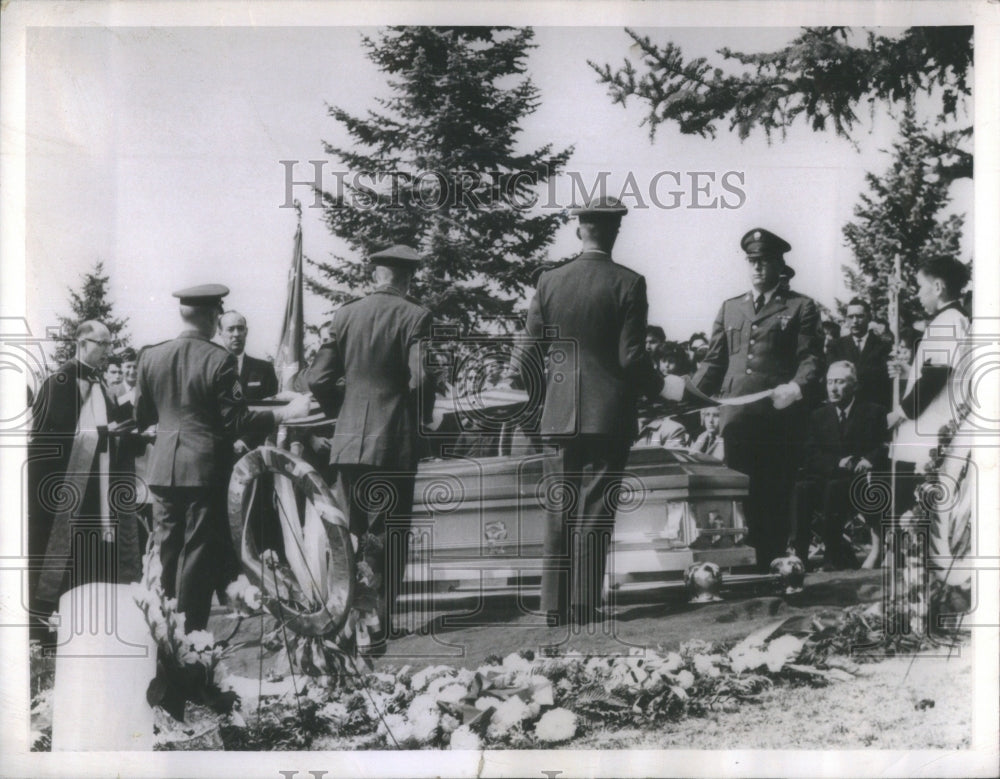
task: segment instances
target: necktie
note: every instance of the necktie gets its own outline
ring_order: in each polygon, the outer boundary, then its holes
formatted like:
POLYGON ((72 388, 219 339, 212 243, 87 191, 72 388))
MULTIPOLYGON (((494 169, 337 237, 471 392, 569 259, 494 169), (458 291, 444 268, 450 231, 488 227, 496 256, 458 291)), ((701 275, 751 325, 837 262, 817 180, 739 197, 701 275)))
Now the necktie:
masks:
POLYGON ((762 308, 764 304, 765 297, 762 293, 755 298, 754 303, 754 309, 755 313, 759 313, 762 308))
POLYGON ((843 439, 845 432, 846 428, 847 416, 846 411, 842 409, 838 409, 839 428, 840 436, 843 439))
POLYGON ((715 437, 714 434, 709 434, 706 438, 705 444, 703 449, 703 453, 707 453, 710 452, 714 444, 715 437))

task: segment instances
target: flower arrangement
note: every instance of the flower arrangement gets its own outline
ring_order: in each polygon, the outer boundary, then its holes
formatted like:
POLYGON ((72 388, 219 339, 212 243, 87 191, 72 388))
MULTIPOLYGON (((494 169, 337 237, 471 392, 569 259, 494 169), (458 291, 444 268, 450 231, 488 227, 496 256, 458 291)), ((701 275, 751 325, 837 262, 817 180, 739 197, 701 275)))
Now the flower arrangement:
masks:
POLYGON ((185 631, 185 613, 178 611, 176 598, 167 598, 161 583, 162 568, 157 547, 151 547, 144 557, 142 580, 131 585, 134 599, 140 608, 157 646, 157 674, 146 689, 147 700, 151 706, 160 706, 178 721, 184 722, 185 706, 188 701, 205 706, 218 713, 225 714, 232 712, 239 699, 234 692, 221 690, 217 680, 223 672, 220 666, 224 651, 224 644, 216 642, 212 633, 204 630, 185 631))
POLYGON ((634 649, 629 655, 589 656, 574 651, 548 657, 526 650, 503 657, 491 656, 474 670, 439 664, 416 670, 408 666, 385 672, 305 679, 297 694, 290 693, 262 704, 277 745, 257 742, 247 729, 230 728, 222 734, 228 748, 269 749, 292 743, 299 749, 373 748, 478 750, 490 748, 545 748, 570 742, 597 727, 655 727, 662 723, 719 710, 732 711, 780 683, 822 686, 854 677, 864 656, 847 659, 861 644, 880 649, 884 626, 878 604, 776 621, 732 646, 692 639, 673 651, 634 649))

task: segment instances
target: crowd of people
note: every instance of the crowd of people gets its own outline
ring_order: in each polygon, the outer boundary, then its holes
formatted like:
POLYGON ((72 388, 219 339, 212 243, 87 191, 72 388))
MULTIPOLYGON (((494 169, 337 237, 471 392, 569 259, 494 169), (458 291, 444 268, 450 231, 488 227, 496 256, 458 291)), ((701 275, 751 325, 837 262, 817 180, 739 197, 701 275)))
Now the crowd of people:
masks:
MULTIPOLYGON (((541 608, 553 625, 602 621, 601 588, 615 512, 614 500, 631 446, 640 443, 687 450, 723 461, 750 478, 744 513, 762 571, 777 557, 792 551, 808 563, 816 525, 828 568, 860 564, 843 538, 843 523, 859 512, 872 525, 873 551, 864 565, 877 564, 884 512, 861 511, 854 491, 893 477, 896 516, 913 505, 915 486, 940 427, 954 415, 958 400, 953 374, 970 321, 959 300, 969 278, 967 267, 950 257, 930 256, 919 266, 917 296, 929 316, 922 330, 901 331, 898 344, 861 297, 849 300, 843 323, 822 322, 815 301, 791 289, 787 241, 758 227, 742 237, 749 290, 723 302, 710 333, 696 332, 683 342, 669 342, 662 327, 647 324, 645 279, 611 257, 626 208, 613 198, 601 198, 576 211, 581 250, 577 258, 541 273, 521 337, 496 342, 479 356, 441 349, 430 362, 422 351, 431 333, 432 313, 406 297, 421 256, 409 246, 396 246, 371 256, 373 292, 339 308, 311 365, 283 380, 287 405, 252 409, 247 402, 274 396, 280 386, 272 364, 245 354, 247 321, 239 312, 222 308, 228 289, 216 284, 177 292, 183 329, 178 337, 152 347, 110 355, 111 337, 105 324, 85 321, 76 331, 77 355, 44 380, 34 401, 29 476, 29 550, 32 560, 31 605, 39 626, 68 588, 93 580, 135 579, 143 540, 151 534, 164 568, 163 583, 194 629, 206 626, 213 590, 220 593, 238 570, 226 519, 226 484, 235 459, 264 441, 282 420, 308 414, 308 392, 337 424, 323 451, 322 476, 334 487, 356 533, 388 533, 380 610, 373 648, 391 638, 390 610, 402 580, 417 461, 426 454, 420 431, 435 426, 434 403, 541 381, 543 386, 526 438, 545 452, 543 477, 564 480, 579 498, 567 507, 546 507, 541 608), (393 491, 387 508, 364 501, 374 479, 393 491), (132 484, 133 501, 113 500, 115 480, 132 484), (97 547, 103 567, 79 556, 97 547), (898 404, 893 396, 893 379, 901 385, 898 404)), ((503 444, 472 429, 464 456, 504 454, 503 444)))

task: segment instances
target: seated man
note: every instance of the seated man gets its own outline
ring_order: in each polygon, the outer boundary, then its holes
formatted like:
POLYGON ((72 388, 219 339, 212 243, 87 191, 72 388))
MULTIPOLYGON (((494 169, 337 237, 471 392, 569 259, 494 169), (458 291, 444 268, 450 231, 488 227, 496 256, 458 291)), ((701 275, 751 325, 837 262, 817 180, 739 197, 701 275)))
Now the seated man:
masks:
MULTIPOLYGON (((843 521, 864 502, 867 484, 854 483, 860 479, 869 481, 874 473, 884 468, 884 449, 887 433, 884 407, 856 399, 857 376, 855 366, 849 361, 838 361, 829 366, 826 380, 829 403, 812 412, 809 421, 804 462, 794 489, 792 507, 793 538, 790 544, 801 559, 807 562, 811 532, 811 519, 816 508, 821 509, 824 519, 823 533, 826 566, 857 568, 857 560, 842 538, 843 521)), ((866 518, 873 530, 873 554, 865 563, 871 568, 880 548, 878 531, 881 515, 865 513, 866 518)))

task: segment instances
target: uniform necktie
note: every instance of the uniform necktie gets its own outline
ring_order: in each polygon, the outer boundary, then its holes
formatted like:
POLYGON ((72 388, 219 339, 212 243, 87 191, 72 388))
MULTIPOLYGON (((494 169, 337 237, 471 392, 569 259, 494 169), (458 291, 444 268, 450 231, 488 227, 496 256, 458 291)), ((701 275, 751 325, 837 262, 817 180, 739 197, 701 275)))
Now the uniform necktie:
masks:
POLYGON ((762 293, 755 298, 754 303, 754 309, 755 313, 759 313, 762 308, 764 304, 765 297, 762 293))

